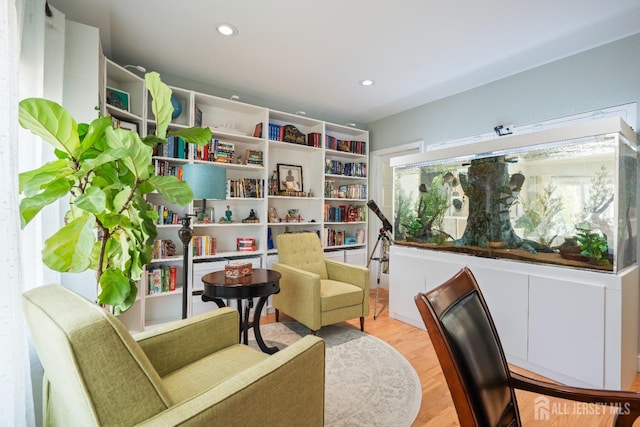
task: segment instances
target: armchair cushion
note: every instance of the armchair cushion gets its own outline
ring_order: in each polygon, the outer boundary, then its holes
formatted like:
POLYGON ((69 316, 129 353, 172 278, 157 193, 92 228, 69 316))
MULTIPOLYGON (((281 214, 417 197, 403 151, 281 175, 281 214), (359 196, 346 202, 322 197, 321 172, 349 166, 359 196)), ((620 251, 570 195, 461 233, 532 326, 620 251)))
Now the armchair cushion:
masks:
POLYGON ((321 311, 324 312, 333 310, 348 306, 362 304, 363 296, 363 292, 360 287, 343 282, 328 279, 326 280, 321 280, 321 311))

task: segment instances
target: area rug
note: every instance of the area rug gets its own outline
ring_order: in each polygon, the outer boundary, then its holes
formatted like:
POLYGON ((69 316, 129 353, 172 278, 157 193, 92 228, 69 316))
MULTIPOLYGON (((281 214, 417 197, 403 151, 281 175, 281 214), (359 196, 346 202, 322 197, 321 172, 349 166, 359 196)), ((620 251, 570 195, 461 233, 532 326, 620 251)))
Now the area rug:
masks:
MULTIPOLYGON (((316 334, 326 341, 325 413, 325 426, 373 426, 396 427, 411 426, 417 415, 421 404, 422 394, 420 379, 410 363, 395 349, 380 339, 354 329, 338 326, 325 326, 316 334)), ((293 343, 309 333, 309 329, 295 322, 264 324, 260 329, 265 343, 269 346, 276 346, 281 349, 293 343)), ((250 340, 249 344, 257 347, 254 340, 250 340)))

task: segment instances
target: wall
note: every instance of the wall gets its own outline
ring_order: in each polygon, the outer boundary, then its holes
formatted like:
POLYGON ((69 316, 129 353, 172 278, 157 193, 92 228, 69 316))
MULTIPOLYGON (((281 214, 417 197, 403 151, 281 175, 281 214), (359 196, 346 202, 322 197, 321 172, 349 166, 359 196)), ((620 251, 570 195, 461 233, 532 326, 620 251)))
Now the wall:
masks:
MULTIPOLYGON (((640 33, 632 36, 499 80, 367 124, 370 135, 370 143, 373 150, 420 140, 428 144, 491 132, 494 126, 501 124, 513 124, 517 126, 602 108, 640 101, 640 33)), ((637 130, 640 123, 629 123, 637 130)))

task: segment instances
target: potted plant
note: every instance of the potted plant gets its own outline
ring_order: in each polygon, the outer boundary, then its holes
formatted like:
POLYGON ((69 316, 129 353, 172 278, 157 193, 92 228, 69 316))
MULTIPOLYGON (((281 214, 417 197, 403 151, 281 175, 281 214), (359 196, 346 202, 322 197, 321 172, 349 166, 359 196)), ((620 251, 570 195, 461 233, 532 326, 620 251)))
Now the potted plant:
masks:
POLYGON ((64 225, 46 240, 42 255, 43 262, 51 269, 62 272, 80 272, 90 269, 96 272, 98 303, 112 307, 116 314, 125 311, 133 305, 137 292, 136 282, 141 278, 145 265, 151 260, 156 232, 157 214, 144 198, 146 194, 157 190, 169 203, 185 206, 193 199, 193 193, 188 184, 172 176, 156 176, 151 161, 154 146, 167 142, 167 136, 179 136, 188 142, 203 145, 211 139, 211 130, 204 128, 190 128, 167 132, 173 109, 170 89, 160 80, 158 73, 147 73, 145 77, 146 86, 152 97, 152 109, 157 122, 156 134, 147 136, 143 139, 135 132, 114 128, 110 117, 99 117, 89 124, 78 124, 63 107, 49 100, 37 98, 25 99, 19 103, 19 124, 52 145, 57 159, 19 175, 19 190, 24 196, 20 204, 20 220, 23 228, 46 206, 64 197, 69 197, 69 209, 65 214, 64 225))

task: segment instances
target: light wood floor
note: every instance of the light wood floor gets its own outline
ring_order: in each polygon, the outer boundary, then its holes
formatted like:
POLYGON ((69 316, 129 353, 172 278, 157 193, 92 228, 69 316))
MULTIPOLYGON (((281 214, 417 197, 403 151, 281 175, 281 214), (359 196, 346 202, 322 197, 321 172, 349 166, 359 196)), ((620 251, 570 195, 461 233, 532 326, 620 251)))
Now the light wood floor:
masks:
MULTIPOLYGON (((434 427, 458 426, 458 421, 442 371, 426 331, 388 317, 388 292, 381 289, 379 295, 378 318, 373 320, 375 290, 371 291, 370 315, 365 319, 365 331, 388 343, 403 355, 413 366, 421 380, 423 393, 421 407, 413 427, 425 426, 434 427)), ((526 426, 562 427, 567 426, 611 426, 614 417, 609 408, 598 408, 591 406, 582 406, 571 401, 549 398, 549 407, 552 413, 550 420, 537 420, 534 416, 534 400, 539 395, 527 392, 517 391, 518 402, 523 423, 526 426)), ((359 319, 343 323, 342 325, 359 329, 359 319)), ((271 313, 260 320, 263 324, 275 321, 275 316, 271 313)), ((631 386, 631 390, 640 391, 640 374, 631 386)), ((522 369, 512 367, 518 372, 532 375, 522 369)), ((281 315, 280 321, 292 321, 281 315)), ((640 426, 640 421, 636 421, 633 426, 640 426)), ((531 375, 538 378, 542 377, 531 375)))

